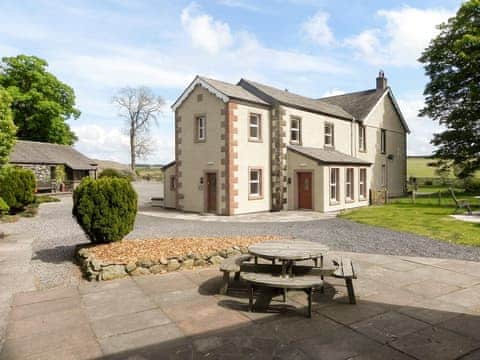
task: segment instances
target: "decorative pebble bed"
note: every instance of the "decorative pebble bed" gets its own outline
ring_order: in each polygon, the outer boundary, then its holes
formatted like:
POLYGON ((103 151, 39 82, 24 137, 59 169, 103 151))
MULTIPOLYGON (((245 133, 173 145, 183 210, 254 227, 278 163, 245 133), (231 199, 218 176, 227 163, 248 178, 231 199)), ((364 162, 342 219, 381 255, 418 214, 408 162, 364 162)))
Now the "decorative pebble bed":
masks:
POLYGON ((77 256, 84 274, 88 280, 109 280, 129 276, 135 276, 151 274, 158 274, 185 269, 192 269, 198 267, 204 267, 212 265, 219 265, 225 258, 247 252, 248 246, 260 242, 278 239, 278 237, 270 236, 249 236, 247 237, 200 237, 178 238, 144 239, 127 240, 106 244, 81 246, 77 247, 77 256))

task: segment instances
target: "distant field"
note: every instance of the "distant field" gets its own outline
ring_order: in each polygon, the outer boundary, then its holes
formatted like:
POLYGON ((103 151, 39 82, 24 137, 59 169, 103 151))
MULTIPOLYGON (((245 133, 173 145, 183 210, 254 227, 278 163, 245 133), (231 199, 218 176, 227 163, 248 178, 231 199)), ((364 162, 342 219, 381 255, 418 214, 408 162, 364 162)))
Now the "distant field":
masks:
MULTIPOLYGON (((439 177, 435 173, 435 167, 429 167, 428 164, 435 161, 435 159, 427 158, 407 157, 407 176, 418 177, 428 177, 426 178, 439 177)), ((480 172, 476 172, 476 178, 480 178, 480 172)), ((449 178, 455 178, 455 177, 452 171, 449 178)))
MULTIPOLYGON (((428 164, 436 160, 429 158, 419 158, 407 157, 407 176, 418 177, 439 177, 435 173, 435 167, 429 167, 428 164)), ((449 177, 453 178, 455 177, 452 172, 449 177)))
POLYGON ((149 167, 143 166, 141 167, 137 167, 137 173, 142 179, 146 180, 163 181, 163 172, 162 167, 158 166, 153 166, 149 167))

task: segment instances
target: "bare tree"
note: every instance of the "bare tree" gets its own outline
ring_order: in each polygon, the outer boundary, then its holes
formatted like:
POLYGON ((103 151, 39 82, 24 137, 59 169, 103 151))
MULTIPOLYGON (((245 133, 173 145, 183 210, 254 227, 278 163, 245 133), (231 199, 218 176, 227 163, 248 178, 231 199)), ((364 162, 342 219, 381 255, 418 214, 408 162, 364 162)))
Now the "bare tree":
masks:
POLYGON ((158 115, 160 114, 165 102, 162 97, 155 95, 151 89, 142 86, 137 88, 126 87, 119 90, 118 94, 113 98, 113 102, 118 105, 120 111, 119 116, 125 119, 128 130, 127 130, 130 140, 130 152, 131 162, 130 164, 132 171, 135 171, 136 163, 136 159, 145 157, 153 152, 154 142, 150 135, 150 130, 153 123, 157 124, 158 115))

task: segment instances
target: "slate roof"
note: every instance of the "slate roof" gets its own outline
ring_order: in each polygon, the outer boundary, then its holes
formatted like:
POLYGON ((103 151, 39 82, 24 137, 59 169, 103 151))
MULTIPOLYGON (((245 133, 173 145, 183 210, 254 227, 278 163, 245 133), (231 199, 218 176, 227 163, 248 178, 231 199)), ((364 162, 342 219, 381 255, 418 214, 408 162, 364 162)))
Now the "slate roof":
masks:
POLYGON ((95 161, 87 157, 76 150, 72 146, 30 141, 21 140, 17 140, 10 156, 10 163, 15 164, 38 164, 61 165, 65 165, 74 170, 93 170, 97 168, 95 161))
POLYGON ((326 149, 310 147, 306 147, 295 145, 289 145, 288 149, 305 156, 320 163, 330 164, 347 165, 349 164, 354 165, 362 165, 367 166, 371 165, 371 163, 361 159, 348 155, 332 149, 326 149))
POLYGON ((233 98, 247 101, 265 105, 270 105, 260 98, 249 92, 240 86, 225 82, 200 76, 198 77, 203 80, 209 84, 220 92, 224 94, 230 98, 233 98))
POLYGON ((388 89, 387 87, 385 90, 379 90, 373 89, 369 90, 350 93, 334 96, 321 98, 316 101, 326 102, 335 105, 340 106, 354 116, 358 120, 363 121, 367 115, 388 89))
POLYGON ((353 120, 353 115, 335 104, 316 99, 310 98, 293 93, 289 91, 283 90, 256 82, 244 79, 241 79, 238 85, 245 87, 250 90, 252 87, 264 94, 268 97, 277 101, 283 104, 315 112, 333 116, 349 120, 353 120))

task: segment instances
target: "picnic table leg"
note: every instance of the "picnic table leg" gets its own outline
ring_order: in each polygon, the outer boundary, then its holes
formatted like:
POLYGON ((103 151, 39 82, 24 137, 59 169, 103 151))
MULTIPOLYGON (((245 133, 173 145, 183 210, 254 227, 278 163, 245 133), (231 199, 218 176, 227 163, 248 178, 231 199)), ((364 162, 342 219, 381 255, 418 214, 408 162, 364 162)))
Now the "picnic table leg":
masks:
MULTIPOLYGON (((320 267, 323 268, 324 264, 324 259, 323 254, 320 258, 320 267)), ((324 284, 323 282, 322 285, 320 289, 320 291, 323 295, 324 291, 324 284)), ((324 275, 321 275, 321 277, 322 283, 324 280, 324 275)))
POLYGON ((258 258, 256 255, 254 258, 254 264, 257 265, 258 263, 258 258))
POLYGON ((308 318, 311 318, 312 314, 312 288, 309 288, 307 292, 308 296, 308 318))
POLYGON ((230 275, 229 272, 225 271, 224 270, 223 276, 223 280, 222 285, 220 289, 220 294, 224 295, 227 294, 230 279, 230 275))
POLYGON ((248 287, 249 297, 249 307, 248 311, 251 312, 253 312, 254 311, 253 306, 254 288, 253 284, 249 283, 248 287))
POLYGON ((275 265, 275 258, 273 258, 272 261, 272 265, 275 265))
POLYGON ((285 288, 282 289, 283 297, 283 302, 286 303, 287 299, 287 289, 285 288))
POLYGON ((348 293, 349 299, 350 304, 356 304, 356 302, 354 290, 352 280, 351 278, 346 278, 345 280, 348 293))

